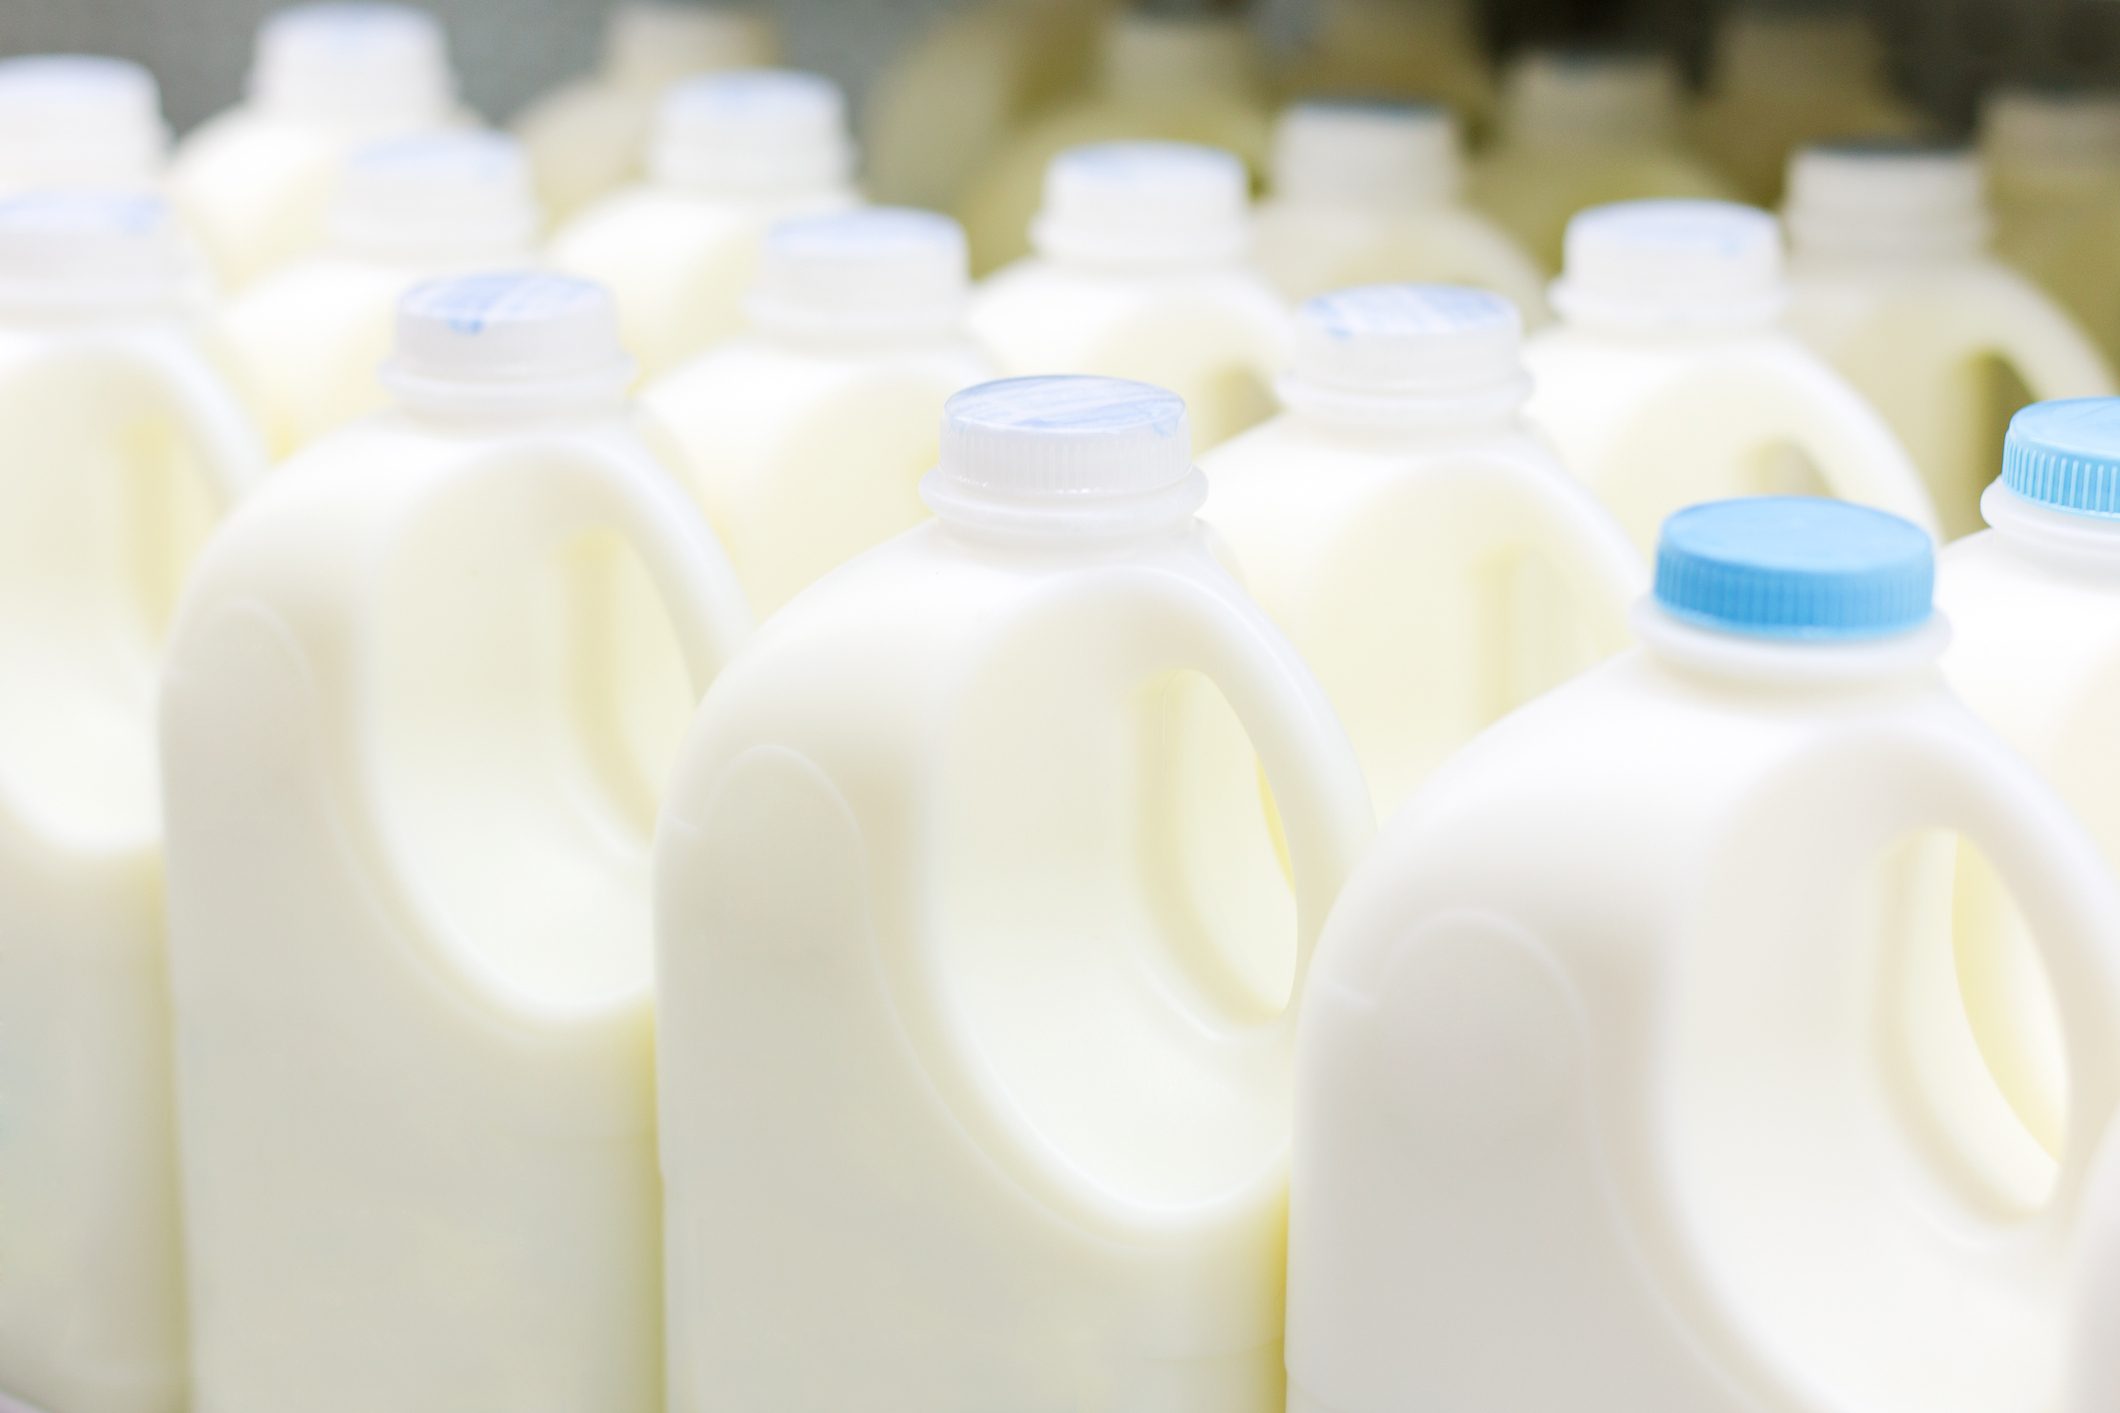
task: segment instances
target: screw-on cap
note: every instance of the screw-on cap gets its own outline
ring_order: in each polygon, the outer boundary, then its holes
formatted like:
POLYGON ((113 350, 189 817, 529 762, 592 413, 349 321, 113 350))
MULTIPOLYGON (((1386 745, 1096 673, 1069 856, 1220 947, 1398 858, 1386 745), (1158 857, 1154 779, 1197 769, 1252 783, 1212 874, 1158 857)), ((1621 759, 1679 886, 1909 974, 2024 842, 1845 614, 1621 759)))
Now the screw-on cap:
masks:
POLYGON ((1224 150, 1191 144, 1141 141, 1101 143, 1069 149, 1053 159, 1046 171, 1043 205, 1030 230, 1033 244, 1040 254, 1056 259, 1122 263, 1166 263, 1231 258, 1242 252, 1248 238, 1248 177, 1241 160, 1224 150))
POLYGON ((1530 394, 1530 382, 1520 359, 1521 317, 1511 301, 1487 291, 1451 285, 1377 285, 1339 291, 1307 300, 1297 312, 1293 366, 1281 386, 1283 401, 1300 410, 1376 422, 1490 417, 1519 407, 1530 394))
POLYGON ((2005 87, 1991 91, 1982 104, 1980 139, 1984 154, 2004 172, 2025 167, 2089 167, 2120 166, 2120 92, 2072 87, 2005 87))
POLYGON ((2010 422, 2004 445, 2001 484, 2016 495, 2051 509, 2085 516, 2120 517, 2120 398, 2096 397, 2037 402, 2018 411, 2010 422))
POLYGON ((540 223, 526 159, 519 142, 497 133, 462 128, 392 139, 360 149, 345 162, 330 223, 330 240, 342 248, 412 261, 506 261, 527 256, 540 223))
POLYGON ((771 228, 762 245, 759 272, 747 306, 752 321, 766 330, 804 335, 899 336, 929 335, 953 326, 961 314, 969 283, 966 237, 956 221, 932 212, 901 208, 871 207, 787 219, 771 228))
POLYGON ((200 268, 167 203, 157 195, 131 191, 71 189, 32 192, 0 201, 0 307, 18 311, 81 316, 175 309, 196 293, 200 268))
POLYGON ((1294 203, 1401 211, 1450 202, 1461 186, 1460 133, 1450 111, 1437 105, 1346 100, 1324 100, 1295 104, 1283 114, 1275 130, 1272 164, 1274 196, 1294 203))
POLYGON ((1825 144, 1803 149, 1791 161, 1785 217, 1793 250, 1799 256, 1813 255, 1894 258, 1971 254, 1983 247, 1990 227, 1982 168, 1967 149, 1913 141, 1889 139, 1825 144))
POLYGON ((571 411, 621 402, 634 367, 621 348, 615 304, 606 289, 592 282, 555 274, 519 271, 488 273, 426 281, 408 290, 399 303, 394 354, 383 370, 384 381, 403 404, 436 411, 480 413, 501 410, 571 411))
POLYGON ((837 85, 818 75, 790 70, 746 69, 699 76, 670 86, 661 100, 650 155, 650 170, 655 181, 740 195, 794 195, 838 189, 850 180, 855 162, 843 93, 837 85))
POLYGON ((89 55, 39 55, 0 60, 0 184, 15 190, 61 185, 95 187, 148 186, 156 180, 166 155, 169 130, 161 117, 158 84, 146 68, 124 60, 89 55))
POLYGON ((440 122, 453 106, 455 86, 442 25, 433 15, 411 6, 375 0, 321 0, 284 9, 268 17, 258 30, 249 90, 252 101, 314 121, 371 125, 381 130, 408 131, 440 122))
POLYGON ((1735 203, 1697 200, 1659 200, 1610 204, 1576 214, 1567 227, 1564 275, 1552 290, 1555 308, 1570 322, 1648 329, 1725 327, 1770 322, 1786 300, 1779 226, 1768 212, 1735 203))
POLYGON ((1669 615, 1694 626, 1751 637, 1820 641, 1868 639, 1909 632, 1931 618, 1935 552, 1929 536, 1915 524, 1883 511, 1838 500, 1804 497, 1761 497, 1714 502, 1683 509, 1665 520, 1658 545, 1654 592, 1657 604, 1669 615))
POLYGON ((604 72, 611 81, 637 89, 657 89, 690 74, 769 65, 778 57, 778 42, 772 22, 762 12, 733 5, 682 3, 677 0, 631 0, 616 7, 608 18, 604 44, 604 72))
POLYGON ((1504 79, 1502 129, 1508 140, 1541 146, 1620 145, 1664 138, 1676 129, 1681 105, 1681 89, 1675 68, 1661 56, 1645 50, 1562 48, 1533 52, 1512 65, 1504 79))

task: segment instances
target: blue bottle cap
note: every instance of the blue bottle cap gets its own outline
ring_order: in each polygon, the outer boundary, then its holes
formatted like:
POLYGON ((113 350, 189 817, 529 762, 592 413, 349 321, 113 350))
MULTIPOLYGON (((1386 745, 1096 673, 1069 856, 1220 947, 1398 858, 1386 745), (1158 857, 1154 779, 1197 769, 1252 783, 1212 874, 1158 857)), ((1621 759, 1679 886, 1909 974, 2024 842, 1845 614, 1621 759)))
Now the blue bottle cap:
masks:
POLYGON ((2120 398, 2100 397, 2040 402, 2020 410, 2010 422, 2003 454, 2002 483, 2009 491, 2048 508, 2088 516, 2120 516, 2120 398))
POLYGON ((1760 497, 1713 502, 1681 510, 1664 521, 1658 548, 1654 594, 1666 613, 1693 626, 1751 637, 1806 641, 1860 640, 1902 633, 1921 626, 1931 618, 1935 552, 1929 536, 1916 525, 1886 512, 1837 500, 1803 497, 1760 497))

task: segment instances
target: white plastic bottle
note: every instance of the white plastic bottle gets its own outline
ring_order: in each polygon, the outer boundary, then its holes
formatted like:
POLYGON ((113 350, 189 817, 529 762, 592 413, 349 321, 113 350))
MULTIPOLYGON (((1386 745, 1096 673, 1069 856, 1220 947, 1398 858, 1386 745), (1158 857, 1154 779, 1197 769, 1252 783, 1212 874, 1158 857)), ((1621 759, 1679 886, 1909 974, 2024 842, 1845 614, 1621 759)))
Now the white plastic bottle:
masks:
POLYGON ((993 376, 989 361, 962 330, 968 280, 964 236, 953 220, 931 212, 875 207, 785 221, 768 234, 748 307, 748 333, 665 374, 642 391, 642 406, 672 438, 679 460, 761 619, 829 569, 926 518, 917 483, 935 462, 942 405, 955 392, 993 376))
POLYGON ((0 60, 0 196, 58 187, 151 191, 162 181, 170 136, 161 113, 159 87, 150 71, 129 61, 92 55, 37 55, 0 60))
POLYGON ((1168 143, 1099 144, 1064 153, 1051 164, 1044 205, 1032 230, 1036 253, 987 279, 973 295, 970 329, 1006 373, 1028 376, 1050 373, 1096 374, 1154 383, 1182 395, 1196 447, 1204 449, 1265 418, 1273 409, 1271 383, 1285 362, 1289 315, 1278 293, 1246 260, 1250 238, 1245 168, 1233 155, 1215 149, 1168 143))
POLYGON ((2120 97, 2095 90, 2004 88, 1988 95, 1981 114, 1981 146, 1997 217, 1996 252, 2059 298, 2100 342, 2109 359, 2120 360, 2120 267, 2109 257, 2120 240, 2120 97))
POLYGON ((555 220, 568 218, 600 197, 642 177, 658 98, 666 87, 696 73, 769 65, 777 59, 779 46, 774 26, 763 12, 726 4, 687 3, 683 0, 625 0, 608 14, 598 70, 557 88, 522 111, 511 125, 529 152, 540 202, 555 220))
POLYGON ((1933 530, 1937 522, 1919 470, 1884 420, 1836 370, 1778 326, 1787 298, 1778 225, 1768 213, 1730 203, 1641 201, 1587 211, 1570 225, 1567 269, 1551 295, 1560 323, 1533 337, 1525 352, 1535 385, 1529 414, 1552 438, 1566 464, 1596 492, 1645 550, 1667 513, 1702 499, 1776 491, 1814 491, 1877 505, 1933 530))
POLYGON ((834 83, 812 74, 779 70, 737 70, 688 80, 670 88, 661 100, 646 180, 595 203, 556 233, 549 251, 555 265, 605 284, 617 298, 625 344, 646 377, 656 376, 741 329, 741 302, 755 275, 760 242, 771 225, 785 216, 848 207, 860 199, 852 184, 855 153, 846 126, 844 97, 834 83))
POLYGON ((267 458, 238 401, 210 364, 193 323, 200 272, 163 202, 137 193, 38 193, 0 201, 0 918, 0 1364, 0 1393, 58 1413, 182 1413, 186 1382, 161 878, 162 836, 152 709, 165 633, 180 582, 214 518, 266 472, 267 458))
POLYGON ((177 148, 170 185, 180 213, 204 245, 224 288, 232 291, 322 241, 342 159, 358 147, 390 137, 462 124, 444 33, 438 20, 426 11, 382 0, 315 0, 275 12, 259 27, 246 99, 190 132, 177 148))
POLYGON ((683 715, 746 632, 740 590, 703 520, 634 429, 609 296, 564 276, 501 274, 429 282, 405 296, 390 378, 398 406, 323 439, 285 465, 214 539, 185 593, 169 659, 161 719, 195 1406, 220 1410, 442 1413, 546 1407, 656 1413, 662 1406, 662 1310, 651 1035, 650 839, 667 751, 636 728, 654 713, 683 715))
POLYGON ((1358 101, 1312 101, 1286 109, 1276 128, 1270 196, 1255 212, 1254 261, 1291 300, 1338 289, 1374 283, 1459 283, 1489 288, 1513 301, 1530 322, 1542 319, 1544 272, 1507 233, 1462 203, 1461 134, 1447 109, 1358 101))
POLYGON ((1438 103, 1462 115, 1475 131, 1483 131, 1492 118, 1495 96, 1492 70, 1478 35, 1478 9, 1466 0, 1318 0, 1304 9, 1312 23, 1298 50, 1276 76, 1279 89, 1293 97, 1380 95, 1438 103))
POLYGON ((1388 817, 1444 758, 1488 723, 1630 641, 1626 614, 1647 583, 1641 558, 1618 525, 1558 461, 1520 413, 1531 388, 1519 358, 1520 321, 1508 301, 1485 291, 1439 286, 1377 286, 1320 296, 1300 308, 1292 367, 1279 386, 1286 411, 1202 458, 1212 493, 1204 517, 1229 547, 1247 583, 1315 670, 1355 743, 1379 812, 1388 817))
POLYGON ((1373 825, 1358 766, 1322 692, 1289 645, 1222 567, 1193 515, 1206 489, 1188 454, 1182 405, 1168 392, 1110 379, 1044 378, 987 383, 952 399, 926 495, 938 518, 862 556, 788 605, 711 692, 683 752, 657 842, 658 1052, 670 1280, 671 1406, 686 1413, 859 1408, 869 1413, 1105 1413, 1147 1407, 1191 1413, 1280 1413, 1288 1056, 1304 956, 1373 825))
POLYGON ((323 247, 258 279, 228 307, 223 332, 241 384, 278 458, 351 419, 384 407, 389 399, 377 371, 390 352, 399 297, 416 282, 448 273, 525 267, 535 258, 538 214, 523 153, 512 138, 466 129, 395 139, 363 149, 346 160, 323 247))
POLYGON ((1917 526, 1867 508, 1797 497, 1694 506, 1665 527, 1652 602, 1636 620, 1643 645, 1508 717, 1454 759, 1393 825, 1347 888, 1321 944, 1300 1027, 1290 1242, 1291 1413, 1397 1413, 1418 1408, 1687 1410, 1691 1413, 1972 1413, 2057 1407, 2084 1175, 2120 1103, 2120 890, 2062 801, 1946 690, 1933 662, 1948 632, 1930 610, 1931 541, 1917 526), (1991 857, 2033 916, 2060 1001, 2072 1074, 2067 1147, 2057 1162, 2034 1146, 1974 1057, 1951 965, 1949 844, 1957 833, 1991 857))
POLYGON ((1947 538, 1979 528, 1979 496, 1994 474, 2008 418, 2030 400, 2110 394, 2114 380, 2101 352, 2069 315, 2028 280, 1987 254, 1989 222, 1978 162, 1962 150, 1889 142, 1820 146, 1800 152, 1792 168, 1785 219, 1790 241, 1790 330, 1832 363, 1885 418, 1921 469, 1947 538))

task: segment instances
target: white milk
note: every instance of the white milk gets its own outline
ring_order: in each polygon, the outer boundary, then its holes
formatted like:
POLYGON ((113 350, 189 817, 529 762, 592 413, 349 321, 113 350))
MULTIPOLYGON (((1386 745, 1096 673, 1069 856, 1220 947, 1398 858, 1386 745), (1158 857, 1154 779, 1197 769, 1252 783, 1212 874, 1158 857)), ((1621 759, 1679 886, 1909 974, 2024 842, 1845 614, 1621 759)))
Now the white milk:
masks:
POLYGON ((1422 1408, 1687 1410, 1691 1413, 1972 1413, 2056 1407, 2083 1178, 2120 1098, 2120 890, 2059 798, 1946 691, 1933 663, 1949 632, 1929 611, 1930 541, 1916 526, 1865 508, 1802 498, 1708 504, 1672 518, 1659 557, 1656 600, 1637 619, 1644 645, 1503 720, 1443 769, 1386 834, 1345 893, 1321 945, 1300 1027, 1287 1338, 1293 1413, 1395 1413, 1422 1408), (1948 869, 1954 832, 1992 857, 2036 921, 2068 1034, 2070 1143, 2058 1164, 2034 1146, 1977 1061, 1952 975, 1948 869))
POLYGON ((755 275, 759 245, 768 227, 788 215, 853 206, 859 198, 852 184, 855 155, 846 127, 844 96, 831 81, 811 74, 777 70, 738 70, 688 80, 669 88, 660 103, 646 180, 596 202, 555 234, 549 251, 555 265, 604 283, 617 297, 624 343, 647 377, 656 376, 742 328, 741 303, 755 275))
POLYGON ((223 285, 231 291, 322 241, 342 160, 353 150, 384 138, 457 125, 465 120, 455 100, 455 83, 440 22, 423 10, 374 0, 319 0, 279 11, 260 25, 246 99, 190 132, 179 146, 171 172, 171 189, 185 222, 202 241, 223 285))
POLYGON ((54 187, 148 190, 162 182, 170 134, 161 114, 159 88, 152 74, 142 66, 120 59, 83 55, 36 55, 0 60, 0 196, 54 187))
POLYGON ((1681 80, 1672 62, 1649 52, 1568 49, 1535 52, 1516 62, 1505 76, 1499 136, 1473 170, 1469 191, 1472 203, 1492 216, 1550 270, 1561 264, 1566 225, 1581 209, 1614 202, 1660 198, 1721 198, 1733 194, 1725 181, 1688 151, 1681 128, 1681 80))
POLYGON ((1192 515, 1206 488, 1188 458, 1182 406, 1166 392, 1099 378, 991 383, 953 398, 927 495, 939 518, 864 555, 789 603, 710 693, 676 774, 656 853, 660 1062, 673 1410, 858 1409, 871 1413, 1279 1412, 1289 1050, 1303 955, 1373 825, 1359 769, 1322 693, 1293 650, 1223 569, 1192 515))
POLYGON ((1567 269, 1551 295, 1561 323, 1532 338, 1525 353, 1535 383, 1530 415, 1553 439, 1565 463, 1594 490, 1646 550, 1666 514, 1704 498, 1810 489, 1877 505, 1932 529, 1937 522, 1919 471, 1880 414, 1831 366, 1777 326, 1787 298, 1778 226, 1766 212, 1721 202, 1640 202, 1595 209, 1571 222, 1567 269))
POLYGON ((1375 97, 1381 95, 1439 103, 1462 115, 1478 131, 1491 121, 1495 100, 1493 75, 1478 33, 1479 11, 1469 0, 1317 0, 1303 9, 1311 24, 1298 50, 1276 76, 1279 89, 1297 100, 1326 95, 1375 97))
POLYGON ((280 469, 212 543, 184 595, 161 707, 182 1155, 196 1406, 232 1413, 568 1408, 657 1413, 662 1404, 662 1309, 651 1037, 650 838, 666 762, 638 728, 650 712, 682 714, 744 635, 747 616, 727 562, 672 475, 633 430, 611 302, 593 285, 554 276, 497 274, 421 285, 405 297, 390 379, 398 407, 319 441, 280 469))
POLYGON ((1032 230, 1037 253, 992 276, 977 289, 970 312, 971 332, 1009 374, 1081 373, 1135 379, 1171 389, 1184 397, 1195 446, 1209 447, 1272 413, 1272 381, 1284 364, 1289 315, 1277 292, 1245 261, 1250 239, 1245 171, 1235 156, 1217 150, 1170 143, 1099 144, 1061 154, 1048 172, 1045 204, 1032 230))
POLYGON ((1981 146, 1997 216, 1996 249, 2003 258, 2039 282, 2076 315, 2112 359, 2120 359, 2120 264, 2110 257, 2120 241, 2120 98, 2099 91, 2002 89, 1988 96, 1982 111, 1981 146))
POLYGON ((1299 102, 1284 112, 1276 128, 1270 198, 1255 210, 1254 261, 1292 300, 1362 284, 1418 282, 1467 284, 1491 289, 1515 302, 1529 320, 1542 318, 1544 272, 1506 232, 1462 203, 1461 137, 1454 119, 1442 108, 1357 101, 1299 102))
POLYGON ((665 87, 695 73, 768 65, 779 56, 774 26, 763 13, 729 5, 680 3, 676 0, 626 0, 608 14, 600 63, 596 71, 558 87, 523 110, 511 125, 528 150, 541 203, 555 219, 566 219, 598 198, 642 177, 657 102, 665 87))
POLYGON ((674 441, 678 459, 761 618, 836 565, 926 518, 917 483, 935 461, 941 410, 950 394, 993 376, 988 360, 961 330, 968 283, 964 235, 950 218, 924 211, 872 208, 785 221, 767 235, 759 278, 748 303, 750 331, 649 384, 640 401, 674 441))
POLYGON ((284 456, 328 430, 388 404, 378 370, 391 349, 398 298, 416 282, 445 273, 525 267, 535 260, 538 213, 522 151, 511 138, 466 129, 395 139, 360 150, 346 161, 323 247, 254 281, 230 306, 223 325, 241 386, 263 425, 274 456, 284 456))
POLYGON ((1317 672, 1356 745, 1380 814, 1390 815, 1437 764, 1491 721, 1629 641, 1626 613, 1646 584, 1645 566, 1619 526, 1563 468, 1520 412, 1531 387, 1519 360, 1519 319, 1508 302, 1491 293, 1454 287, 1378 286, 1318 297, 1299 310, 1293 365, 1279 388, 1287 411, 1202 458, 1212 492, 1204 517, 1230 548, 1247 584, 1317 672))
POLYGON ((1813 147, 1800 154, 1792 167, 1785 219, 1790 239, 1790 329, 1833 364, 1883 414, 1922 471, 1947 538, 1979 529, 1979 495, 1994 475, 2008 418, 2028 400, 2109 394, 2113 378, 2099 349, 2067 313, 2027 279, 1988 255, 1989 222, 1979 166, 1969 152, 1890 142, 1813 147))
POLYGON ((213 519, 266 471, 267 459, 237 400, 211 366, 192 325, 200 275, 164 204, 146 195, 75 192, 0 200, 0 918, 0 1366, 0 1391, 59 1413, 177 1413, 185 1407, 185 1346, 170 1089, 160 821, 152 712, 165 630, 180 582, 213 519))

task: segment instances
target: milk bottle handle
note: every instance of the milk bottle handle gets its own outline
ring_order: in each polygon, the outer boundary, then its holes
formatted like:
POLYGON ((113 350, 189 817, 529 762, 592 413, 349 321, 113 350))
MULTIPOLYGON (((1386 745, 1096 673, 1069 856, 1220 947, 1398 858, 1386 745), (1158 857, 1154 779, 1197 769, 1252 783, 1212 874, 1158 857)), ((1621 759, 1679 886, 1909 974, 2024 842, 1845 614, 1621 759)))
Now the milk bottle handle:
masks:
POLYGON ((2004 305, 1993 332, 1996 353, 2018 372, 2034 400, 2109 395, 2115 390, 2112 365, 2079 324, 2013 270, 1995 291, 2004 305))
POLYGON ((72 348, 67 355, 92 368, 98 364, 135 371, 163 392, 186 440, 199 452, 203 477, 223 511, 264 479, 272 464, 261 434, 247 410, 216 369, 186 340, 158 333, 149 337, 85 342, 72 348))
POLYGON ((1798 446, 1809 454, 1832 496, 1883 508, 1915 522, 1933 536, 1940 534, 1940 521, 1917 466, 1883 417, 1825 366, 1806 356, 1782 370, 1795 382, 1801 425, 1790 429, 1798 446))

